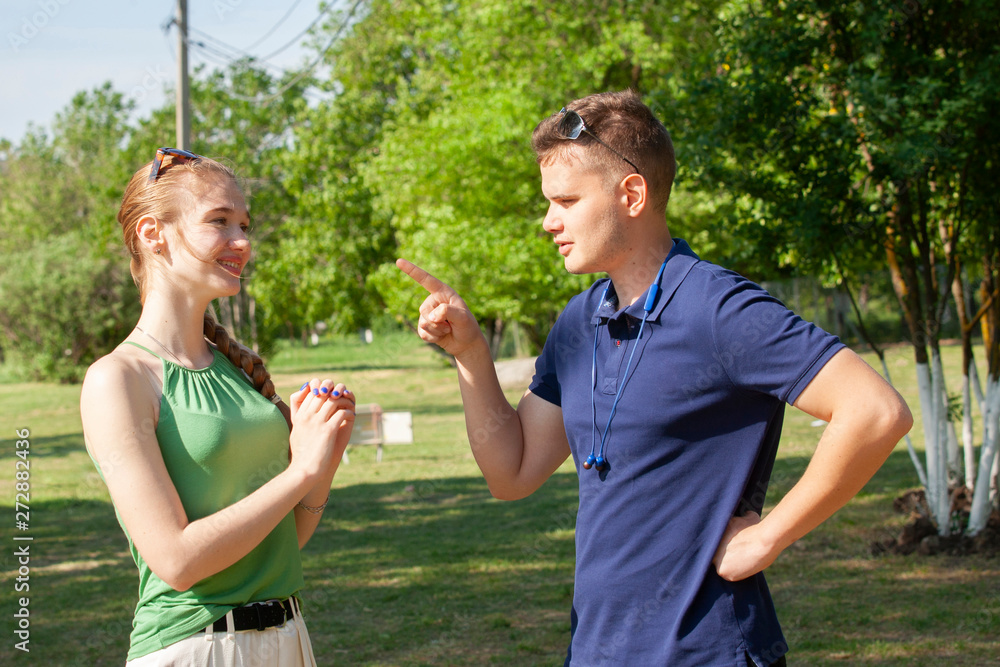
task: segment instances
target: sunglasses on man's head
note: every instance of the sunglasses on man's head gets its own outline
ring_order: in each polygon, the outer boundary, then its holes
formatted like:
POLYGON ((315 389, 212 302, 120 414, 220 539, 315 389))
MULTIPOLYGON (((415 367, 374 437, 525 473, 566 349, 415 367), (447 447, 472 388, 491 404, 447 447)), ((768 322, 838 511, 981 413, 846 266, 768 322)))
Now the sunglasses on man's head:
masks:
POLYGON ((641 172, 636 165, 623 155, 603 141, 587 128, 586 124, 583 118, 576 112, 563 107, 559 113, 562 117, 558 122, 557 126, 557 130, 562 138, 571 140, 575 140, 579 138, 580 134, 585 132, 595 140, 631 166, 641 176, 641 172))
POLYGON ((193 153, 185 150, 168 147, 162 147, 157 149, 149 177, 148 182, 153 182, 157 180, 160 174, 161 167, 164 157, 169 156, 173 158, 170 164, 200 159, 202 156, 193 153))

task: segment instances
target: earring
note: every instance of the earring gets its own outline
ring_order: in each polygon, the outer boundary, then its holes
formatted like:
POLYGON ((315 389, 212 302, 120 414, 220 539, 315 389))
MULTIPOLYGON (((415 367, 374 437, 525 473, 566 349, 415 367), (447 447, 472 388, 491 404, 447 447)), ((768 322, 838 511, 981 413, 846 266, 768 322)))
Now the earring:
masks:
POLYGON ((156 248, 155 250, 154 248, 154 254, 159 255, 161 254, 161 250, 160 248, 156 248))

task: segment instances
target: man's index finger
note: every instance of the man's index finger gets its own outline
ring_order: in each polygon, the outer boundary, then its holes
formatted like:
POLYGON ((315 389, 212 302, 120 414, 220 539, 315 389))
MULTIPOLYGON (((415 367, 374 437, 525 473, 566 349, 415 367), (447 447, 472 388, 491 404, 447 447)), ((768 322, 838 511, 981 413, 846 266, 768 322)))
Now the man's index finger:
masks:
POLYGON ((450 291, 447 285, 423 269, 405 259, 400 258, 396 260, 396 266, 429 292, 433 293, 445 290, 450 291))

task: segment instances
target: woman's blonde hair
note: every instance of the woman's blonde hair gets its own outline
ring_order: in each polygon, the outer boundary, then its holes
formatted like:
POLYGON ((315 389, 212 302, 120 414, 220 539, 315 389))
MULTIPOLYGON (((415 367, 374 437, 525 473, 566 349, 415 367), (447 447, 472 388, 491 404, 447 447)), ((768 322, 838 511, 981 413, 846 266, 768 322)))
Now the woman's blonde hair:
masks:
MULTIPOLYGON (((130 270, 140 296, 140 302, 144 303, 148 287, 149 253, 138 240, 138 222, 148 215, 169 224, 179 217, 178 203, 185 201, 182 192, 188 179, 204 179, 211 176, 228 178, 239 188, 239 181, 233 170, 219 161, 204 157, 182 161, 166 156, 155 181, 148 180, 154 161, 149 162, 134 173, 125 190, 117 217, 122 230, 125 245, 130 257, 130 270)), ((224 327, 218 323, 208 309, 204 316, 204 336, 250 378, 256 390, 269 399, 276 397, 275 388, 260 356, 231 337, 224 327)))

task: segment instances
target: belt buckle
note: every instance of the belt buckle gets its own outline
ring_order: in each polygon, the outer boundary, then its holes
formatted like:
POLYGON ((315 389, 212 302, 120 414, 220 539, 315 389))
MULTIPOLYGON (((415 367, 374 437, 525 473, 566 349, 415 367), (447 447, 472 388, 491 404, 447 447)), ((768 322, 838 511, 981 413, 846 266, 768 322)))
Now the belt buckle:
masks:
POLYGON ((284 607, 279 599, 273 599, 267 601, 252 603, 257 615, 257 631, 263 631, 270 627, 282 627, 286 621, 286 615, 284 607), (265 612, 269 616, 273 615, 276 620, 280 613, 280 621, 266 626, 265 612))

